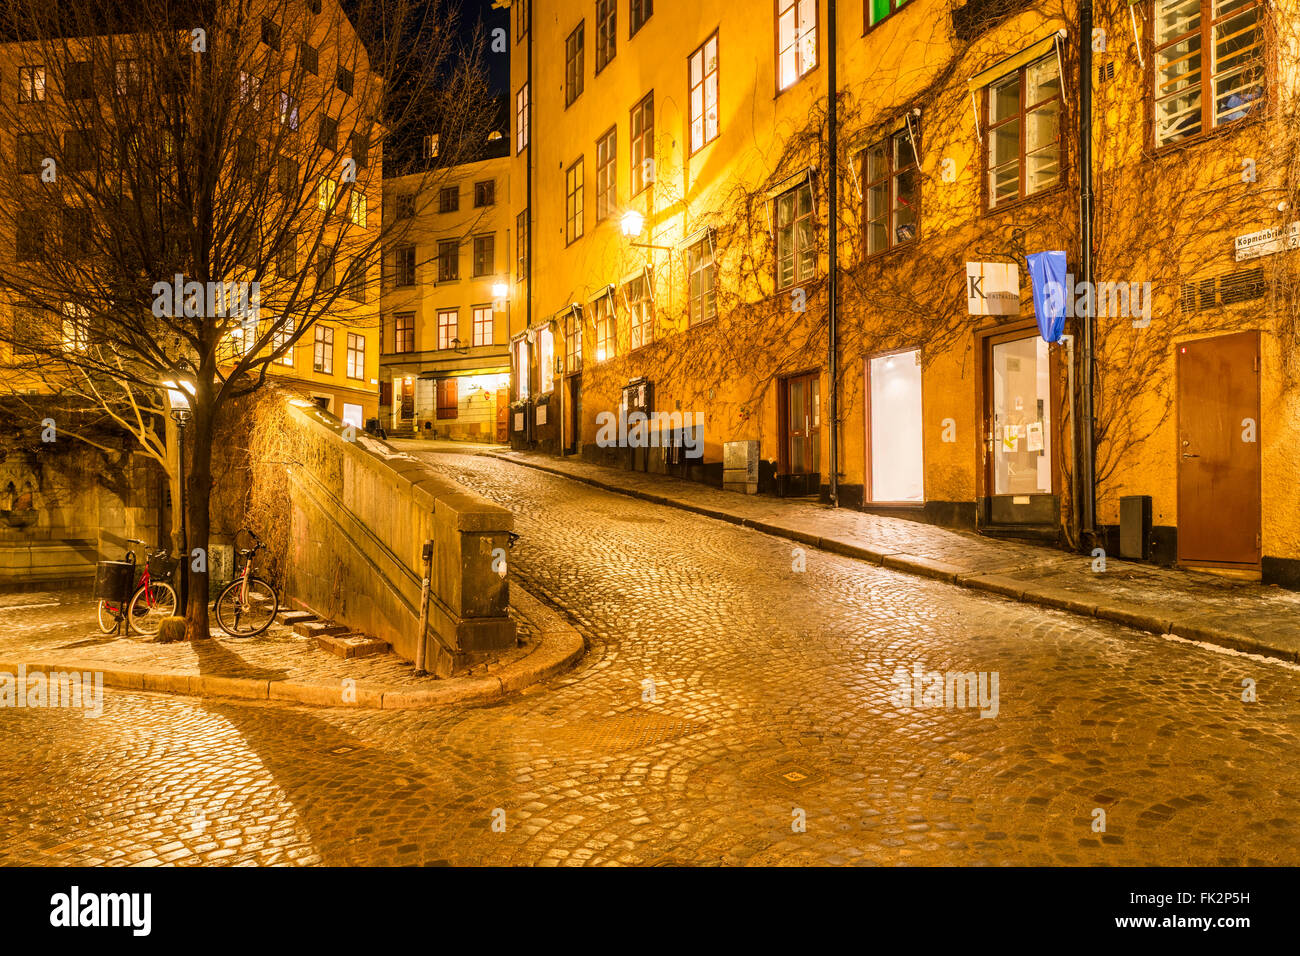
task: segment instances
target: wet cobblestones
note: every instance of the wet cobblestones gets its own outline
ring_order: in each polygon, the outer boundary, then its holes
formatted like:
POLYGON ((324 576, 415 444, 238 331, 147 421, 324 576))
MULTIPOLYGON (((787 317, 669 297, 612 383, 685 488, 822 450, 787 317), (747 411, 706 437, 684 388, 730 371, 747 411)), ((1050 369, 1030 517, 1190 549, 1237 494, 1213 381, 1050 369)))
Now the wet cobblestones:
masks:
POLYGON ((514 699, 478 708, 425 712, 348 712, 111 692, 99 720, 55 710, 0 712, 0 863, 513 864, 1223 864, 1300 863, 1297 669, 976 593, 806 548, 806 571, 796 571, 790 542, 479 456, 429 455, 430 462, 518 514, 513 570, 571 613, 592 649, 576 670, 514 699), (983 720, 975 709, 899 708, 892 700, 895 670, 920 663, 925 670, 999 673, 999 715, 983 720), (1254 680, 1258 701, 1242 701, 1244 680, 1254 680), (1105 810, 1106 830, 1093 832, 1096 810, 1105 810))

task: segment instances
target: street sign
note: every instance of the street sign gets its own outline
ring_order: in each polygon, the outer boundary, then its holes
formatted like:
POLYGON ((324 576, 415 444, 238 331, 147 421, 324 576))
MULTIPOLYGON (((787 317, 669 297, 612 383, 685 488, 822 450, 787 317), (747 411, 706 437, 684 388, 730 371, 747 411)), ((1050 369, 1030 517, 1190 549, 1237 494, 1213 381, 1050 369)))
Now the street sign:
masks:
POLYGON ((1300 248, 1300 221, 1294 221, 1285 227, 1274 227, 1235 237, 1234 243, 1235 261, 1243 261, 1277 253, 1287 249, 1300 248))

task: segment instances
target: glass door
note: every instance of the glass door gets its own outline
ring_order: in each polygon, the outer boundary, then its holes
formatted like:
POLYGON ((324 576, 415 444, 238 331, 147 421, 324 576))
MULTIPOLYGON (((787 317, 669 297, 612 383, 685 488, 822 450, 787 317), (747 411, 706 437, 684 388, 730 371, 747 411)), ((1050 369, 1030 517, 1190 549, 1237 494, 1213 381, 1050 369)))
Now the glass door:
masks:
POLYGON ((1056 521, 1056 501, 1053 488, 1051 363, 1048 344, 1038 334, 990 343, 986 435, 989 468, 990 518, 994 523, 1050 524, 1056 521))

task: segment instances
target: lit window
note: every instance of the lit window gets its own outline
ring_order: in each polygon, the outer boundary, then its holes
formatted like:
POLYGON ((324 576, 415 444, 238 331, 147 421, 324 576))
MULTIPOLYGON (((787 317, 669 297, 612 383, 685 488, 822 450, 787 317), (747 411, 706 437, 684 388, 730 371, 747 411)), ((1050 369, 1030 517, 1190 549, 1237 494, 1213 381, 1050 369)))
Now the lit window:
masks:
POLYGON ((718 36, 716 32, 690 55, 688 62, 689 90, 690 139, 692 153, 715 139, 719 134, 718 79, 718 36))
POLYGON ((493 344, 494 334, 494 312, 492 306, 476 306, 473 310, 473 334, 472 342, 474 347, 489 346, 493 344))
POLYGON ((332 327, 317 325, 314 330, 313 371, 332 375, 333 366, 334 331, 332 327))
POLYGON ((634 350, 649 344, 653 337, 653 323, 654 311, 648 275, 642 274, 626 283, 623 290, 625 302, 629 312, 629 348, 634 350))
POLYGON ((438 350, 453 349, 458 335, 458 310, 440 310, 437 315, 438 350))
POLYGON ((865 8, 867 16, 868 26, 873 26, 879 23, 902 6, 907 0, 866 0, 865 8))
POLYGON ((1060 129, 1061 85, 1056 54, 1050 54, 989 85, 986 91, 988 206, 992 208, 1000 204, 1033 195, 1059 182, 1061 170, 1060 129))
POLYGON ((318 184, 318 209, 327 213, 327 214, 333 209, 337 187, 337 183, 333 180, 327 177, 322 177, 318 184))
POLYGON ((617 343, 616 328, 617 318, 616 311, 613 307, 613 298, 607 294, 597 299, 595 303, 596 347, 596 361, 601 362, 613 357, 616 353, 617 343))
POLYGON ((570 373, 580 371, 582 367, 582 314, 581 307, 575 306, 565 314, 565 346, 566 370, 570 373))
POLYGON ((516 97, 516 153, 520 152, 529 145, 529 123, 530 119, 529 86, 526 82, 518 91, 516 97))
POLYGON ((367 225, 367 198, 365 194, 353 190, 349 196, 349 218, 351 223, 364 229, 367 225))
POLYGON ((347 337, 347 377, 353 379, 365 379, 365 339, 363 335, 348 332, 347 337))
POLYGON ((864 154, 862 178, 865 184, 865 217, 868 254, 880 252, 915 239, 918 233, 919 181, 916 158, 911 136, 904 130, 869 148, 864 154))
POLYGON ((299 126, 299 108, 296 100, 289 93, 281 91, 278 97, 278 111, 279 121, 282 125, 286 125, 292 130, 297 130, 299 126))
POLYGON ((817 0, 778 0, 778 82, 780 90, 785 90, 817 66, 818 56, 817 24, 818 10, 817 0))

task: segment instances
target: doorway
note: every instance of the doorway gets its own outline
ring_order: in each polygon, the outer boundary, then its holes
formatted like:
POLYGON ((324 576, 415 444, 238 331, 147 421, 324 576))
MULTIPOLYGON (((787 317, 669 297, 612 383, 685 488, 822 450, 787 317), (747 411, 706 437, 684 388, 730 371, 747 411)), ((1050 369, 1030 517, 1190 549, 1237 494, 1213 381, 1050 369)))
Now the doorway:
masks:
POLYGON ((507 444, 509 440, 509 387, 505 387, 496 389, 496 441, 500 444, 507 444))
POLYGON ((782 493, 792 496, 818 495, 820 488, 820 372, 814 371, 783 379, 778 395, 781 430, 780 464, 782 493))
POLYGON ((572 375, 566 380, 568 413, 565 432, 567 442, 564 454, 577 455, 580 449, 580 431, 582 419, 581 412, 581 375, 572 375))
POLYGON ((995 334, 985 339, 984 374, 984 411, 986 527, 1048 528, 1057 525, 1059 504, 1054 463, 1054 425, 1053 364, 1049 344, 1031 328, 995 334))
POLYGON ((1249 568, 1261 567, 1260 353, 1258 332, 1252 331, 1185 342, 1177 345, 1178 435, 1178 520, 1177 548, 1179 564, 1249 568))
POLYGON ((924 476, 921 354, 919 349, 889 353, 869 358, 865 363, 867 405, 865 446, 866 452, 867 500, 874 504, 921 505, 924 501, 924 476))

